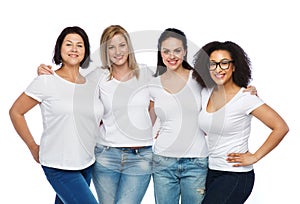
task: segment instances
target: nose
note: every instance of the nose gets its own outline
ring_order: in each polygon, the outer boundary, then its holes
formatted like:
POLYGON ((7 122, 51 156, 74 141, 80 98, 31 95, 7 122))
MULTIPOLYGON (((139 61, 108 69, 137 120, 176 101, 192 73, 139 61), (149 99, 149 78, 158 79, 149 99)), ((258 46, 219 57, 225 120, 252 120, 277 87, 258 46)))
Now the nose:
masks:
POLYGON ((218 64, 215 71, 218 72, 222 72, 223 70, 220 65, 221 64, 218 64))
POLYGON ((77 46, 75 45, 72 46, 72 51, 75 52, 77 52, 77 46))
POLYGON ((169 58, 173 59, 174 57, 175 59, 175 55, 173 51, 170 51, 169 54, 169 58))

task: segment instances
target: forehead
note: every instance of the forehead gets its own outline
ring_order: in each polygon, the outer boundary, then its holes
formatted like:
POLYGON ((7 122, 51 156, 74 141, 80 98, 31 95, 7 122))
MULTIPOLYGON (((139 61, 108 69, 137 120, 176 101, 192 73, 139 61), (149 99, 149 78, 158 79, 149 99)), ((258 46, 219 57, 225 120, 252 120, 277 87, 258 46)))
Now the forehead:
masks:
POLYGON ((162 46, 161 44, 162 49, 174 49, 183 47, 183 43, 182 41, 178 39, 173 37, 170 37, 168 38, 163 41, 162 42, 162 46))
POLYGON ((74 33, 69 33, 71 34, 68 34, 65 36, 64 41, 81 42, 83 42, 83 41, 82 37, 78 34, 74 33))
POLYGON ((225 59, 230 59, 231 57, 230 53, 228 51, 224 50, 217 50, 213 51, 210 55, 210 59, 223 59, 227 58, 225 59))
POLYGON ((121 34, 117 34, 115 35, 109 40, 108 44, 113 44, 124 43, 125 42, 126 44, 126 40, 125 37, 121 34))

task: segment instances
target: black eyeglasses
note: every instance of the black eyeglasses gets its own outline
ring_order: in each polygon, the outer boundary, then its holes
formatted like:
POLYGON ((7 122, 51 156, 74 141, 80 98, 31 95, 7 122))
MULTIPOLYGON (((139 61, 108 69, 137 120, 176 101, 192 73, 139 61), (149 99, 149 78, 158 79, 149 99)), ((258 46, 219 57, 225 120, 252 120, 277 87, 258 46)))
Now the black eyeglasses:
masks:
POLYGON ((212 71, 216 70, 216 69, 219 64, 219 67, 223 70, 225 70, 229 68, 231 62, 232 63, 235 61, 231 60, 224 59, 219 62, 211 61, 209 63, 209 70, 212 71))

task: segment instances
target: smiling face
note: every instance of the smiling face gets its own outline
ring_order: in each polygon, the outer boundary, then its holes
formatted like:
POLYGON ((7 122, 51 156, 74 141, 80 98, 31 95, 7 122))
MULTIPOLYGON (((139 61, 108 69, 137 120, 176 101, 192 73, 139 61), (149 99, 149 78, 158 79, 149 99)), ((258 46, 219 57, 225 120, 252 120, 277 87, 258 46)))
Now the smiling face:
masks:
POLYGON ((112 63, 117 66, 121 66, 127 63, 129 52, 129 50, 127 42, 124 36, 120 34, 117 34, 108 42, 107 47, 109 58, 112 63))
POLYGON ((184 57, 186 54, 186 52, 183 46, 183 45, 182 41, 176 38, 170 37, 168 38, 162 42, 161 47, 161 54, 163 62, 166 66, 168 70, 169 69, 175 71, 180 68, 182 68, 182 65, 184 57))
POLYGON ((68 34, 64 39, 61 48, 61 55, 63 63, 63 64, 73 66, 79 66, 81 62, 84 58, 85 53, 85 49, 84 42, 81 36, 77 34, 68 34))
POLYGON ((231 56, 229 52, 225 50, 215 50, 217 51, 213 51, 210 56, 210 64, 218 66, 215 69, 210 71, 210 73, 211 77, 218 86, 234 83, 233 80, 232 75, 235 69, 233 63, 231 62, 232 60, 231 56), (222 64, 219 64, 220 61, 222 64), (223 68, 223 69, 220 66, 221 65, 223 68), (224 68, 228 68, 226 69, 224 69, 224 68))

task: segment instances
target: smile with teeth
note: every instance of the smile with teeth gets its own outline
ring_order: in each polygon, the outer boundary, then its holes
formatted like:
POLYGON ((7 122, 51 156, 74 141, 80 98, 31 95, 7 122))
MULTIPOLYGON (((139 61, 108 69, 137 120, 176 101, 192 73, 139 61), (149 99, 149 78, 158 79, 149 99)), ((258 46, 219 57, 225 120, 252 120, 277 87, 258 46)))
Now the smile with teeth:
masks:
POLYGON ((75 58, 79 56, 78 54, 69 54, 70 57, 75 58))
POLYGON ((215 73, 214 76, 219 79, 220 79, 224 78, 225 74, 217 73, 215 73))
POLYGON ((120 60, 124 57, 122 56, 116 56, 115 59, 120 60))
POLYGON ((178 60, 168 60, 168 63, 171 65, 176 65, 178 60))

